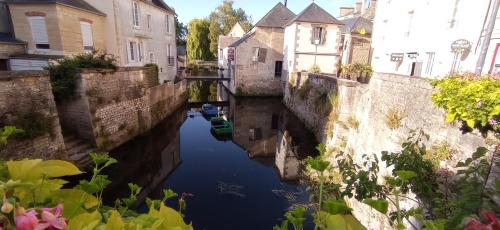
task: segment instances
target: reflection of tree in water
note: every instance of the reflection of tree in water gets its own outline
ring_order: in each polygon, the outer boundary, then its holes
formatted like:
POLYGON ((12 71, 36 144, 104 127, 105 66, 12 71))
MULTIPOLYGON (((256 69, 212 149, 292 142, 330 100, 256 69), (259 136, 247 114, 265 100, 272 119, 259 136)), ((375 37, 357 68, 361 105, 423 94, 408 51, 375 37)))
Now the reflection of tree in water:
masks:
POLYGON ((216 101, 217 99, 217 83, 214 81, 191 81, 189 87, 190 101, 196 102, 199 101, 216 101))

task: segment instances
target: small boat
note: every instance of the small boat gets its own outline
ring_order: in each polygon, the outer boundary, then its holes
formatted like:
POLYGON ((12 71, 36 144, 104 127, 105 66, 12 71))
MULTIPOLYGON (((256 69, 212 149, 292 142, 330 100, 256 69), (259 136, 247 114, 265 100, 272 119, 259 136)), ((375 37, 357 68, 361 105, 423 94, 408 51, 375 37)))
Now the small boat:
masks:
POLYGON ((202 104, 202 109, 201 113, 207 116, 217 116, 219 111, 218 112, 218 108, 216 106, 209 104, 204 104, 203 106, 202 104))
POLYGON ((232 134, 233 128, 233 126, 231 122, 229 121, 227 121, 219 117, 217 117, 211 119, 211 125, 212 123, 211 131, 218 135, 225 134, 232 134))

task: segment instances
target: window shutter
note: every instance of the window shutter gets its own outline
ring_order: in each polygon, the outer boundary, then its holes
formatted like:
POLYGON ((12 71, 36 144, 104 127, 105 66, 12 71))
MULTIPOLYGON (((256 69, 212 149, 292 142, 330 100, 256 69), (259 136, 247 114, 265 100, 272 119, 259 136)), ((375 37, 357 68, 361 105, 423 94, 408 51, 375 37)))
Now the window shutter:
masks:
POLYGON ((259 60, 257 61, 265 63, 267 53, 267 49, 261 48, 259 48, 259 60))
POLYGON ((326 28, 322 28, 321 33, 321 39, 320 44, 325 44, 326 40, 326 36, 327 32, 326 28))
POLYGON ((45 18, 43 17, 30 17, 29 20, 32 32, 33 40, 35 44, 49 44, 49 42, 46 25, 45 18))
POLYGON ((316 27, 313 27, 311 31, 311 44, 314 44, 315 37, 316 31, 316 27))
POLYGON ((93 47, 94 45, 93 40, 92 27, 90 23, 86 22, 82 22, 80 23, 81 27, 82 39, 84 48, 93 47))

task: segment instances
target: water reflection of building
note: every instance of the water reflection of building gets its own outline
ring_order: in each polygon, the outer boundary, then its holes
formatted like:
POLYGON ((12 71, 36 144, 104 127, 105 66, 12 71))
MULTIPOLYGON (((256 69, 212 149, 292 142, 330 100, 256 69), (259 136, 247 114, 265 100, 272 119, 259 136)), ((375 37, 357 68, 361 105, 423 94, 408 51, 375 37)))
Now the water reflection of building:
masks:
POLYGON ((285 108, 282 103, 280 98, 236 98, 229 94, 223 88, 218 90, 218 101, 229 101, 229 106, 228 111, 224 113, 226 118, 232 121, 234 129, 233 134, 233 142, 245 149, 248 153, 250 158, 271 157, 275 157, 274 162, 282 180, 297 180, 302 169, 302 161, 305 157, 317 154, 315 147, 317 143, 313 136, 305 127, 299 119, 285 108))
POLYGON ((299 179, 299 175, 303 167, 301 161, 308 156, 316 155, 317 151, 314 147, 318 144, 310 132, 305 127, 292 113, 285 109, 285 112, 281 113, 279 124, 279 129, 277 137, 275 164, 280 174, 281 180, 295 180, 299 179))
POLYGON ((278 122, 280 113, 285 109, 280 98, 235 98, 231 96, 229 97, 230 107, 229 117, 233 123, 234 130, 233 133, 233 141, 245 149, 251 158, 258 157, 271 157, 275 156, 277 135, 278 131, 278 122))
POLYGON ((105 200, 112 202, 117 198, 127 197, 129 194, 128 183, 135 183, 143 188, 138 201, 142 201, 152 193, 167 177, 180 163, 180 128, 187 116, 187 109, 181 108, 159 124, 147 134, 128 142, 112 151, 111 155, 118 160, 118 164, 111 167, 105 172, 113 182, 106 191, 107 196, 105 200))

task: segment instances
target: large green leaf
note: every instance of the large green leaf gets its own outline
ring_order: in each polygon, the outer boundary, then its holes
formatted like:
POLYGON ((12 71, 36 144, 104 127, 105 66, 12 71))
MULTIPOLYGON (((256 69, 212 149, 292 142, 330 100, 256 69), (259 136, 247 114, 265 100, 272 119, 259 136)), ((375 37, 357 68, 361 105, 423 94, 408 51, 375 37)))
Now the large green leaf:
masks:
POLYGON ((323 230, 366 230, 366 228, 353 216, 349 214, 347 215, 331 215, 327 213, 323 212, 320 212, 320 216, 322 216, 321 218, 325 219, 325 229, 323 230))
POLYGON ((328 212, 328 213, 332 215, 343 214, 349 214, 352 210, 352 209, 348 207, 346 203, 342 200, 337 200, 329 199, 324 202, 324 210, 328 212))
POLYGON ((99 202, 97 198, 81 190, 75 189, 62 189, 54 192, 55 201, 59 203, 63 203, 64 205, 63 216, 70 219, 75 216, 85 213, 87 209, 90 209, 98 205, 99 202))
POLYGON ((416 177, 418 175, 415 172, 411 171, 403 170, 399 170, 401 171, 396 171, 396 175, 397 175, 399 179, 406 181, 416 177))
POLYGON ((378 211, 384 214, 387 214, 388 210, 388 201, 384 200, 383 200, 366 199, 362 202, 368 205, 378 211))
POLYGON ((69 220, 68 229, 69 230, 94 230, 97 226, 101 224, 102 218, 99 212, 97 211, 92 212, 94 213, 84 213, 74 217, 69 220))
POLYGON ((31 173, 36 166, 42 162, 42 160, 38 159, 33 160, 29 160, 25 159, 27 160, 14 161, 10 161, 6 162, 10 176, 13 180, 22 180, 37 179, 41 179, 43 175, 35 175, 31 174, 31 173), (32 178, 36 176, 39 176, 39 178, 32 178))
POLYGON ((182 217, 178 212, 171 208, 167 207, 162 203, 159 211, 151 208, 149 214, 152 216, 163 220, 162 225, 162 229, 169 230, 193 230, 193 227, 191 225, 187 225, 184 221, 182 217))
POLYGON ((125 224, 123 221, 121 216, 117 211, 113 210, 112 212, 111 210, 111 214, 105 226, 104 230, 120 230, 125 229, 125 224))
POLYGON ((10 161, 6 163, 11 177, 12 179, 17 180, 28 181, 41 179, 45 177, 48 178, 53 178, 67 176, 77 175, 82 173, 76 166, 69 162, 64 161, 56 160, 43 161, 39 159, 31 160, 10 161))

